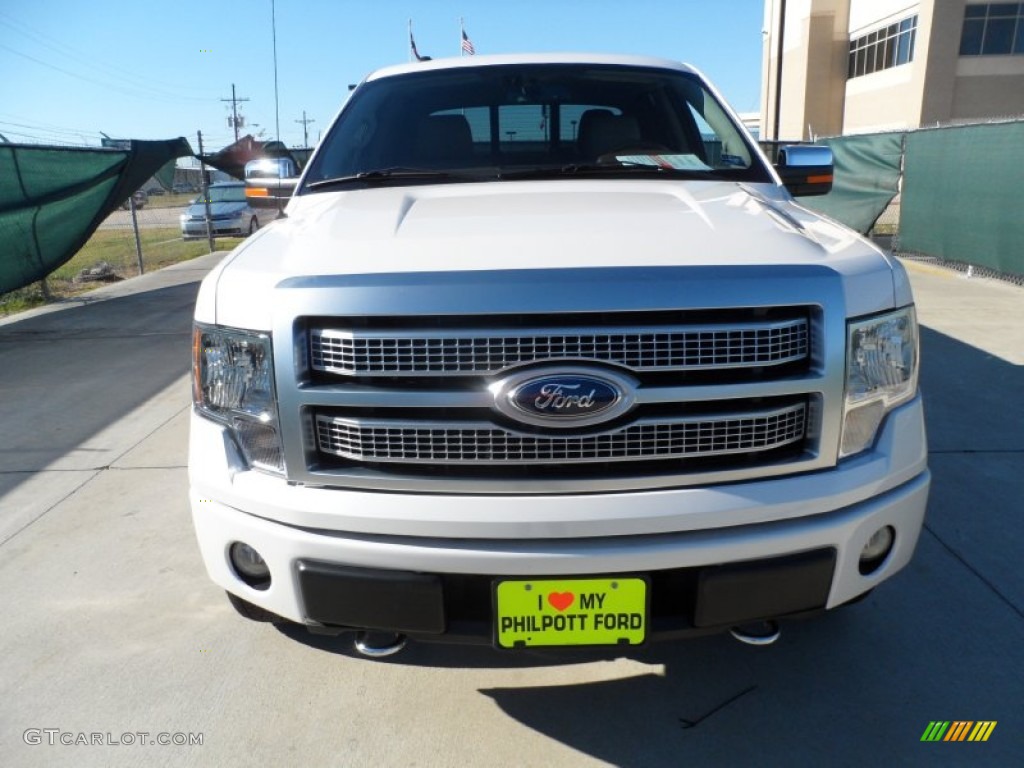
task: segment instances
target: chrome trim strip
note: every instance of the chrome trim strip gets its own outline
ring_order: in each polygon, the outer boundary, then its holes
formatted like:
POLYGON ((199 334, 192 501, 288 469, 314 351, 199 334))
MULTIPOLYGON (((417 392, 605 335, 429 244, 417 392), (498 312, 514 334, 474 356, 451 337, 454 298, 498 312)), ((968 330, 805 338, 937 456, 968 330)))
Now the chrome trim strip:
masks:
MULTIPOLYGON (((340 383, 340 384, 305 386, 295 391, 295 402, 301 406, 434 409, 439 408, 491 408, 494 404, 494 395, 486 389, 466 390, 451 389, 429 390, 408 387, 398 388, 370 387, 365 385, 340 383)), ((786 396, 800 396, 819 392, 828 384, 820 373, 798 378, 727 384, 709 384, 686 386, 640 387, 635 390, 634 405, 689 403, 786 396)))
POLYGON ((796 459, 738 469, 670 472, 659 474, 597 475, 590 473, 553 479, 531 478, 487 478, 469 475, 427 477, 402 473, 400 464, 388 472, 357 466, 342 469, 324 468, 309 471, 302 484, 311 487, 332 487, 356 490, 403 493, 516 496, 607 493, 623 493, 739 483, 789 475, 821 468, 821 460, 817 453, 810 449, 796 459))

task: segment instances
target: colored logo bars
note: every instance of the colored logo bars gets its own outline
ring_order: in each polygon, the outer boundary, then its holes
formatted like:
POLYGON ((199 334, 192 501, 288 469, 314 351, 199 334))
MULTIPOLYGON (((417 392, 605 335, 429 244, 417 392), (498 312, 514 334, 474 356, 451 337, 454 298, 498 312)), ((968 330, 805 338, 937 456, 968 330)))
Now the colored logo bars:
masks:
POLYGON ((972 741, 987 741, 998 721, 930 721, 920 740, 924 742, 945 741, 953 742, 972 741))

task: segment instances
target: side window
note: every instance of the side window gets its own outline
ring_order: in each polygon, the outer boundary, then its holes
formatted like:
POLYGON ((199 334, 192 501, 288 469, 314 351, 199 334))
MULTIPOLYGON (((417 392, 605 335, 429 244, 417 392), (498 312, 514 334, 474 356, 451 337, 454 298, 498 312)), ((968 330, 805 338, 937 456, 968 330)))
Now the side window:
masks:
POLYGON ((707 165, 713 168, 749 168, 752 161, 749 151, 740 139, 726 116, 714 102, 706 102, 707 114, 703 114, 691 103, 687 104, 689 110, 700 134, 705 151, 707 165))
POLYGON ((712 127, 708 124, 703 115, 698 112, 692 104, 687 104, 699 132, 704 148, 706 161, 709 166, 714 167, 721 167, 722 144, 717 134, 712 127))

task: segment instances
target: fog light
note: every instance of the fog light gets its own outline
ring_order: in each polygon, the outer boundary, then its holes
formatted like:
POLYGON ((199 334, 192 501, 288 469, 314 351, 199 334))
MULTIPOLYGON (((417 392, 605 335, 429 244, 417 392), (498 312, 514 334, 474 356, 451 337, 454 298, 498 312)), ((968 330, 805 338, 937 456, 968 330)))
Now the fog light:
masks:
POLYGON ((876 570, 886 558, 891 550, 894 542, 895 532, 891 526, 884 526, 876 531, 867 542, 861 552, 859 562, 859 570, 862 575, 866 575, 876 570))
POLYGON ((253 547, 241 542, 235 542, 229 549, 230 561, 240 579, 251 587, 257 589, 264 590, 268 588, 271 580, 269 568, 259 553, 253 547))

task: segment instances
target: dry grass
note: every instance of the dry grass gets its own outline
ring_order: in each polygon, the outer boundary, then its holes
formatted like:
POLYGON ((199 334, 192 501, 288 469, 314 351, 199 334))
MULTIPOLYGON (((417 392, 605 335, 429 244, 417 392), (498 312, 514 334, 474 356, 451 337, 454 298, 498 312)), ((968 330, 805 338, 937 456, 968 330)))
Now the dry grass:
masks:
MULTIPOLYGON (((131 230, 115 229, 111 230, 98 230, 75 256, 48 276, 46 280, 0 296, 0 316, 4 316, 45 304, 53 300, 68 298, 91 290, 102 283, 80 281, 77 276, 84 270, 108 264, 119 279, 133 277, 139 274, 138 260, 134 237, 131 230)), ((149 272, 176 263, 192 259, 210 252, 206 240, 183 241, 178 228, 161 228, 156 229, 141 229, 140 234, 144 271, 149 272)), ((217 238, 214 245, 217 251, 229 251, 241 242, 241 238, 217 238)))

